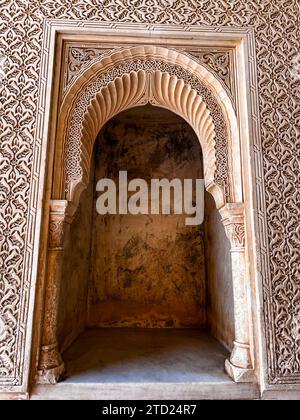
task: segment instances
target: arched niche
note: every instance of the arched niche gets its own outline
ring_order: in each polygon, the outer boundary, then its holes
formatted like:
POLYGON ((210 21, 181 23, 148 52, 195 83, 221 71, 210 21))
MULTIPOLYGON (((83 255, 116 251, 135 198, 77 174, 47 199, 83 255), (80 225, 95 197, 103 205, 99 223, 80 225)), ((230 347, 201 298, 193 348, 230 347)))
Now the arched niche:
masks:
POLYGON ((50 210, 49 241, 47 263, 47 285, 45 301, 45 316, 38 377, 41 383, 55 383, 61 376, 64 370, 63 362, 59 353, 56 334, 59 287, 61 280, 62 253, 65 234, 77 209, 81 194, 86 188, 88 184, 93 147, 98 133, 105 123, 114 116, 124 110, 149 103, 169 110, 185 119, 195 131, 203 151, 205 185, 207 190, 213 196, 231 245, 232 271, 234 298, 235 337, 231 359, 226 361, 226 371, 236 381, 251 381, 253 377, 253 352, 250 346, 248 309, 246 287, 245 250, 245 230, 239 129, 236 115, 231 101, 222 85, 214 75, 192 58, 172 49, 149 45, 123 49, 94 62, 75 79, 65 95, 59 111, 51 203, 50 210))

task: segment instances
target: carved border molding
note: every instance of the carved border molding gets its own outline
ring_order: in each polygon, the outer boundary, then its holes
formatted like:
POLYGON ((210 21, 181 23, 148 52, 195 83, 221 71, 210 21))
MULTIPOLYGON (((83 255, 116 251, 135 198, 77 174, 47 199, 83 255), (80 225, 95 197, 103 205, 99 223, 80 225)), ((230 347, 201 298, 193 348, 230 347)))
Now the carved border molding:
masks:
MULTIPOLYGON (((244 224, 244 212, 242 178, 242 160, 237 116, 233 108, 230 97, 216 77, 193 58, 174 49, 148 44, 123 49, 91 62, 84 72, 77 76, 60 105, 54 146, 55 159, 51 197, 56 197, 56 204, 60 199, 64 209, 66 203, 71 204, 73 211, 79 204, 81 192, 88 187, 92 153, 97 136, 103 125, 115 115, 126 109, 149 103, 168 109, 184 118, 194 130, 202 147, 206 189, 211 193, 222 216, 226 213, 225 226, 228 232, 228 221, 234 228, 236 221, 244 224), (223 175, 219 170, 224 161, 227 165, 223 175)), ((232 344, 233 350, 225 365, 225 369, 235 382, 253 382, 255 365, 252 356, 254 352, 251 340, 251 328, 249 322, 251 316, 247 290, 250 286, 245 263, 245 247, 238 246, 235 232, 240 231, 238 226, 230 237, 231 241, 232 276, 235 338, 232 344)), ((63 362, 57 346, 58 339, 56 329, 60 286, 63 280, 61 275, 62 247, 48 250, 47 261, 47 272, 45 288, 45 303, 46 309, 42 331, 43 341, 37 378, 39 384, 54 384, 63 378, 63 362), (53 321, 49 323, 49 312, 53 321)), ((50 210, 50 240, 53 236, 52 210, 50 210)), ((53 105, 53 114, 58 106, 53 105)))

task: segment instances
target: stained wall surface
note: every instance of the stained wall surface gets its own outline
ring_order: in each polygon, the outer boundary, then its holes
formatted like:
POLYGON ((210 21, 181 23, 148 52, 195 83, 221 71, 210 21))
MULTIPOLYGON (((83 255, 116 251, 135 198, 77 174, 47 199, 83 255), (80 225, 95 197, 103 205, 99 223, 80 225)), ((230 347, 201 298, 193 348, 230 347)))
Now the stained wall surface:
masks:
MULTIPOLYGON (((93 232, 93 247, 91 285, 89 291, 89 307, 88 326, 188 327, 205 325, 206 319, 205 307, 206 301, 204 244, 203 239, 204 231, 202 226, 185 226, 185 215, 99 215, 96 211, 96 203, 94 203, 93 232)), ((183 120, 168 111, 148 106, 127 111, 116 117, 107 124, 99 137, 96 150, 94 187, 99 179, 107 177, 115 180, 118 186, 119 171, 128 170, 128 180, 135 178, 143 178, 150 185, 151 178, 183 179, 188 178, 194 179, 203 177, 201 149, 195 133, 183 120)), ((95 200, 100 195, 96 193, 95 200)))
POLYGON ((213 197, 209 193, 205 193, 205 249, 207 285, 207 323, 213 335, 231 351, 234 339, 234 319, 232 270, 230 248, 230 243, 226 235, 224 227, 222 223, 220 214, 216 207, 213 197))
MULTIPOLYGON (((58 337, 60 346, 62 350, 68 347, 77 336, 84 330, 86 323, 87 295, 90 272, 91 236, 92 218, 93 214, 92 210, 93 200, 93 185, 91 182, 88 189, 82 193, 80 204, 68 234, 66 236, 62 280, 60 291, 60 296, 58 320, 58 337)), ((93 165, 90 173, 94 173, 93 165)))

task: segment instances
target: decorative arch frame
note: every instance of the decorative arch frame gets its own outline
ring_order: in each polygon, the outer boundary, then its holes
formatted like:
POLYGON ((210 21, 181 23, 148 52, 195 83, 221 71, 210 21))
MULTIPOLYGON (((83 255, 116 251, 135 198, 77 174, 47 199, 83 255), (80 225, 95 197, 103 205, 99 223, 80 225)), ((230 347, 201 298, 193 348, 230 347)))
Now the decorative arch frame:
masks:
POLYGON ((62 169, 54 174, 53 196, 60 199, 64 197, 77 206, 81 193, 86 187, 88 180, 91 155, 96 136, 107 121, 123 110, 148 103, 168 109, 185 119, 195 131, 202 147, 204 156, 205 185, 214 197, 219 209, 228 202, 242 202, 241 161, 235 157, 240 155, 240 146, 238 122, 232 102, 222 84, 212 73, 193 58, 176 50, 157 46, 147 45, 122 49, 94 62, 74 80, 65 95, 61 105, 58 123, 60 129, 57 134, 56 157, 55 167, 62 169))
POLYGON ((38 383, 56 383, 64 373, 64 365, 58 348, 57 337, 57 316, 62 267, 64 240, 78 206, 81 194, 88 186, 92 153, 97 134, 106 122, 121 111, 148 103, 170 110, 185 119, 195 131, 203 151, 205 186, 214 198, 231 245, 232 275, 234 298, 235 339, 230 359, 226 361, 225 369, 235 382, 251 382, 254 378, 253 351, 251 346, 246 284, 245 249, 245 224, 242 182, 242 163, 240 147, 240 136, 237 116, 230 98, 222 85, 212 73, 193 58, 174 49, 151 45, 139 46, 121 49, 104 58, 96 60, 73 80, 64 97, 60 107, 55 149, 55 159, 50 210, 47 268, 47 280, 45 300, 45 311, 38 374, 38 383))

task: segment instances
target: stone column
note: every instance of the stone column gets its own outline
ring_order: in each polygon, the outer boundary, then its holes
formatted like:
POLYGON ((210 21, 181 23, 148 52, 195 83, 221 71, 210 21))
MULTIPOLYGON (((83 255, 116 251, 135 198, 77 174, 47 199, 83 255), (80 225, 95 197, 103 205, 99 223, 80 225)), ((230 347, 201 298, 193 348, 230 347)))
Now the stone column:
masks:
POLYGON ((42 342, 40 354, 37 378, 37 383, 48 384, 53 384, 57 383, 64 373, 64 364, 62 360, 58 346, 57 335, 58 308, 59 304, 59 296, 62 273, 63 255, 64 242, 66 229, 70 221, 67 212, 68 202, 64 200, 52 200, 50 206, 48 245, 47 267, 46 287, 44 309, 44 315, 42 335, 42 342))
POLYGON ((225 369, 235 382, 251 382, 254 378, 254 373, 250 347, 250 341, 249 337, 250 331, 248 314, 249 309, 246 284, 245 237, 244 204, 228 204, 220 210, 227 237, 229 238, 231 246, 232 276, 233 284, 234 306, 235 334, 235 338, 233 350, 230 359, 226 361, 225 369))

